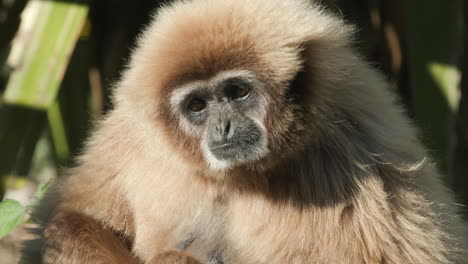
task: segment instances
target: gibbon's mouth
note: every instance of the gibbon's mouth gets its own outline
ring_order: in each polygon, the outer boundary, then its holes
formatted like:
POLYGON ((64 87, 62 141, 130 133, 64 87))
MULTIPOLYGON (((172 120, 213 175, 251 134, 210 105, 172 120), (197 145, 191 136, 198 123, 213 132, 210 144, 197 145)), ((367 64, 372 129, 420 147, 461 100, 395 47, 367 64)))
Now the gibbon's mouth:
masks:
POLYGON ((242 143, 238 143, 236 144, 232 142, 228 143, 224 143, 213 145, 210 146, 210 150, 214 157, 219 160, 230 161, 236 161, 245 159, 243 157, 247 156, 248 155, 248 151, 246 151, 246 148, 242 146, 242 143))
POLYGON ((234 162, 236 163, 254 160, 261 156, 263 147, 263 143, 262 137, 260 131, 251 130, 246 134, 239 134, 230 140, 226 140, 221 142, 211 142, 209 145, 209 149, 213 156, 218 160, 223 161, 234 162))
POLYGON ((212 146, 211 149, 212 150, 222 149, 231 147, 234 143, 223 143, 225 144, 215 145, 217 146, 212 146))

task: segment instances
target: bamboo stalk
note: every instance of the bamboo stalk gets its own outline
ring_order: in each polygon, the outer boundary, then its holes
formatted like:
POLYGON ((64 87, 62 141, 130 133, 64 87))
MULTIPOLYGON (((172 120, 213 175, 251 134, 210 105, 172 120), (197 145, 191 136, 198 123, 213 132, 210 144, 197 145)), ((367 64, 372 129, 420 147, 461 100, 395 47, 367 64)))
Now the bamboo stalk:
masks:
MULTIPOLYGON (((46 1, 32 0, 27 5, 22 15, 22 22, 19 30, 13 42, 12 49, 9 55, 8 64, 13 70, 8 81, 5 92, 0 100, 0 109, 2 116, 0 120, 0 142, 2 146, 0 164, 0 178, 4 179, 8 176, 27 175, 36 143, 46 122, 45 113, 51 108, 51 115, 59 115, 53 107, 55 101, 72 53, 86 19, 88 10, 88 6, 71 2, 46 1)), ((56 131, 65 128, 62 120, 56 119, 53 125, 56 131)), ((68 147, 63 144, 64 154, 68 147)))
POLYGON ((4 96, 4 102, 27 106, 38 109, 48 109, 53 103, 56 97, 70 57, 85 21, 88 9, 86 6, 69 2, 45 1, 32 1, 27 5, 26 15, 17 37, 13 43, 13 48, 8 63, 15 69, 11 75, 4 96))

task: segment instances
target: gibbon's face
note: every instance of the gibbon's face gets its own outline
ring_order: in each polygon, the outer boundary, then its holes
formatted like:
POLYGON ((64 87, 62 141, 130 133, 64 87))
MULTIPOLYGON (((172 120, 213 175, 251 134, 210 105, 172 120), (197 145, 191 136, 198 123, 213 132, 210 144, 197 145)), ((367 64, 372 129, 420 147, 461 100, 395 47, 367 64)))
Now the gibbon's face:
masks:
POLYGON ((174 90, 170 98, 172 109, 178 115, 180 124, 185 133, 195 135, 200 138, 201 150, 205 160, 211 168, 220 170, 260 159, 268 154, 267 137, 263 123, 265 110, 265 98, 262 94, 261 84, 250 71, 226 71, 216 75, 209 80, 193 82, 174 90))

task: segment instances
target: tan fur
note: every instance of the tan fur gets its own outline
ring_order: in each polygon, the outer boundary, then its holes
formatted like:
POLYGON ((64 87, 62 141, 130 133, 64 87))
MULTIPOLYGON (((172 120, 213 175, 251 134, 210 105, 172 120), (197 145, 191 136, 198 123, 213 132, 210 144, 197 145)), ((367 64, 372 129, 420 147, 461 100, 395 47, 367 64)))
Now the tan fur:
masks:
POLYGON ((414 127, 405 117, 382 77, 360 58, 350 46, 351 28, 319 7, 300 0, 194 0, 178 2, 161 10, 140 40, 127 71, 114 93, 116 107, 99 125, 79 159, 79 165, 58 183, 47 199, 52 202, 52 216, 46 218, 44 263, 83 263, 130 255, 122 241, 128 241, 135 262, 152 263, 163 254, 168 260, 155 263, 172 263, 178 258, 191 260, 189 255, 206 264, 212 251, 219 251, 225 263, 465 263, 466 228, 458 216, 449 191, 441 184, 438 173, 418 139, 414 127), (224 171, 211 170, 204 161, 197 136, 187 134, 179 127, 178 118, 169 108, 169 97, 175 89, 193 81, 208 80, 229 69, 251 71, 265 86, 257 88, 269 99, 264 122, 268 132, 269 155, 260 161, 224 171), (306 72, 301 91, 291 91, 291 82, 300 71, 306 72), (173 255, 180 242, 191 237, 195 239, 180 251, 187 255, 173 255), (80 239, 65 239, 81 229, 80 239), (73 253, 74 248, 84 249, 79 254, 73 253))
POLYGON ((153 263, 155 264, 159 263, 174 264, 201 264, 200 262, 187 255, 182 254, 178 252, 170 251, 164 253, 159 255, 150 261, 149 263, 153 263))

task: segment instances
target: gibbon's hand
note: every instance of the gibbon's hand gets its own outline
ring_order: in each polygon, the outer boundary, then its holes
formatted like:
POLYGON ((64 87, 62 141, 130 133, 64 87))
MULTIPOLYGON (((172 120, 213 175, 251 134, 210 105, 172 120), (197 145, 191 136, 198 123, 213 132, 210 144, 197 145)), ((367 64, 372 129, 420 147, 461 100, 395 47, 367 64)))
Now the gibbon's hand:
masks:
POLYGON ((150 260, 150 261, 146 262, 146 264, 202 264, 201 262, 190 256, 176 251, 167 251, 163 253, 158 255, 150 260))

